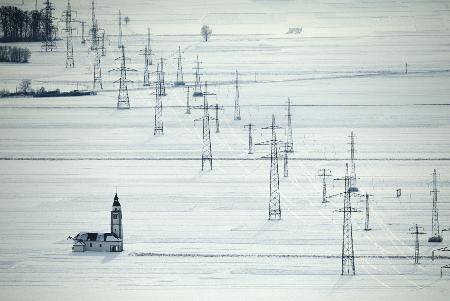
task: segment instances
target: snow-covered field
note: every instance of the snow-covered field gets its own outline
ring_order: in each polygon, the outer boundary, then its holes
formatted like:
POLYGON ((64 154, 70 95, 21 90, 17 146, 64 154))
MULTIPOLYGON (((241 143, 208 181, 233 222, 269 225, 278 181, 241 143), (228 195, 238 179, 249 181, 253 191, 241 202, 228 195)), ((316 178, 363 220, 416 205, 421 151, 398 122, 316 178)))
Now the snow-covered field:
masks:
MULTIPOLYGON (((107 55, 102 62, 104 89, 95 96, 58 98, 12 98, 0 100, 0 300, 77 300, 81 298, 137 300, 425 300, 447 300, 450 290, 450 270, 440 277, 440 266, 450 263, 450 259, 431 260, 431 250, 449 245, 450 236, 445 231, 443 243, 427 243, 431 228, 431 172, 438 171, 440 229, 450 228, 450 85, 450 5, 442 1, 393 2, 389 1, 133 1, 131 6, 119 1, 97 0, 98 19, 108 36, 107 55), (185 115, 186 90, 169 86, 163 101, 164 136, 153 136, 153 90, 142 87, 143 58, 138 51, 144 47, 146 26, 152 27, 152 45, 156 58, 164 56, 169 84, 175 79, 177 46, 182 46, 186 82, 193 81, 192 69, 197 55, 203 63, 204 79, 209 82, 210 103, 224 105, 220 115, 220 133, 215 133, 215 122, 211 121, 214 170, 201 172, 202 125, 193 121, 201 116, 201 109, 185 115), (321 203, 322 187, 318 169, 331 169, 334 177, 343 177, 349 153, 349 132, 357 134, 356 166, 360 191, 372 194, 370 231, 364 231, 364 200, 355 197, 352 204, 363 212, 353 214, 356 276, 340 276, 340 260, 342 228, 342 198, 332 198, 327 205, 321 203), (260 128, 268 126, 274 113, 279 125, 286 128, 287 96, 293 103, 294 152, 289 159, 289 177, 283 178, 280 160, 281 221, 267 221, 269 175, 268 146, 257 146, 254 155, 247 155, 247 123, 256 124, 255 143, 269 139, 270 133, 260 128), (124 217, 124 252, 117 254, 88 252, 73 254, 68 236, 83 231, 109 231, 109 209, 117 186, 124 217), (132 20, 124 28, 124 40, 130 67, 140 70, 130 74, 130 110, 116 111, 117 73, 107 71, 117 66, 117 9, 132 20), (414 243, 409 228, 417 223, 424 227, 426 235, 421 235, 421 264, 414 265, 414 243), (234 89, 233 82, 235 69, 240 70, 241 121, 233 121, 234 89), (214 29, 211 41, 203 44, 198 32, 204 22, 214 29), (304 27, 301 36, 283 34, 291 27, 304 27), (403 196, 395 198, 396 188, 402 188, 403 196), (409 66, 408 74, 404 74, 405 61, 409 66)), ((33 87, 70 89, 91 88, 93 54, 75 37, 75 69, 66 71, 64 40, 55 53, 40 53, 40 44, 20 43, 33 50, 30 64, 0 64, 0 88, 13 89, 23 77, 32 79, 33 87)), ((72 1, 79 18, 89 20, 90 1, 72 1)), ((329 195, 343 192, 343 181, 328 181, 329 195)), ((66 1, 56 1, 56 15, 60 14, 66 1)), ((278 130, 279 139, 284 139, 285 129, 278 130)), ((200 100, 191 99, 191 105, 200 105, 200 100)), ((25 1, 30 9, 35 1, 25 1)))

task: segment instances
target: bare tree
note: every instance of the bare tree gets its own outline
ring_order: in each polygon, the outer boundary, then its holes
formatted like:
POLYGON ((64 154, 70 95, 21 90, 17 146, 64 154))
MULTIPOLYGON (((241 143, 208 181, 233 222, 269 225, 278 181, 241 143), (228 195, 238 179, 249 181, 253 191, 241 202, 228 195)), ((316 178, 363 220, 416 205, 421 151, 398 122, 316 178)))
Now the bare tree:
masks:
POLYGON ((207 42, 212 34, 212 32, 211 28, 207 25, 203 25, 201 29, 201 35, 203 38, 205 42, 207 42))
POLYGON ((31 79, 23 79, 19 84, 18 91, 25 94, 31 91, 31 79))

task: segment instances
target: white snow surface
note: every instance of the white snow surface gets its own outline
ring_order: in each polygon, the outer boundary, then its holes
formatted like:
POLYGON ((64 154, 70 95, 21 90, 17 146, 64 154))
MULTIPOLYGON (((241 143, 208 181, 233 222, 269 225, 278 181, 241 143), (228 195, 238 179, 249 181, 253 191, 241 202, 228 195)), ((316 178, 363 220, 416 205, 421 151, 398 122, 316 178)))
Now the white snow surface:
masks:
MULTIPOLYGON (((104 89, 95 96, 56 98, 0 98, 0 300, 77 300, 81 298, 139 300, 447 300, 450 292, 450 270, 440 278, 440 266, 450 263, 450 259, 430 260, 433 249, 447 246, 450 238, 445 231, 443 243, 427 243, 431 228, 431 173, 437 168, 441 230, 450 228, 450 61, 449 50, 450 6, 446 1, 274 1, 266 0, 244 1, 141 1, 96 0, 99 25, 107 30, 107 56, 102 59, 104 89), (362 212, 352 214, 356 269, 356 276, 340 276, 340 259, 342 232, 342 198, 336 197, 323 206, 321 180, 317 175, 320 168, 331 169, 334 178, 343 177, 349 154, 349 132, 356 133, 357 182, 361 192, 371 193, 371 231, 364 231, 364 201, 353 197, 353 205, 362 212), (242 127, 249 122, 256 124, 254 142, 267 141, 271 133, 260 128, 268 126, 274 113, 278 124, 286 129, 286 97, 292 98, 294 153, 290 155, 288 179, 282 176, 283 167, 280 159, 281 221, 267 221, 269 178, 268 146, 257 146, 255 154, 247 155, 247 130, 242 127), (203 112, 194 108, 191 115, 185 114, 186 90, 169 86, 176 76, 176 50, 181 45, 186 81, 192 83, 195 56, 199 55, 211 95, 208 102, 225 106, 220 115, 220 133, 215 133, 214 120, 211 125, 214 170, 201 172, 201 123, 194 123, 203 112), (116 186, 122 207, 124 226, 124 252, 118 254, 89 252, 72 254, 71 241, 66 238, 82 231, 109 232, 110 212, 116 186), (165 57, 167 94, 163 99, 164 136, 153 136, 153 90, 142 87, 143 58, 138 51, 144 48, 147 26, 151 27, 154 58, 165 57), (107 71, 117 67, 117 9, 131 20, 123 29, 129 66, 139 71, 129 73, 131 110, 116 110, 118 73, 107 71), (428 234, 420 236, 422 263, 414 265, 414 242, 409 228, 418 223, 428 234), (234 70, 240 71, 241 121, 234 121, 234 70), (199 32, 202 24, 209 24, 214 32, 209 43, 202 42, 199 32), (290 27, 303 27, 302 35, 285 35, 290 27), (395 189, 402 188, 403 196, 396 199, 395 189), (410 66, 404 75, 405 61, 410 66)), ((32 50, 31 63, 20 65, 0 63, 0 88, 13 89, 23 77, 32 79, 33 88, 91 89, 93 54, 80 44, 81 27, 75 36, 75 69, 65 70, 65 45, 62 39, 54 53, 40 52, 40 43, 16 43, 32 50)), ((79 19, 90 20, 90 1, 71 1, 79 19)), ((329 195, 342 192, 343 182, 328 180, 329 195)), ((65 7, 65 1, 55 1, 57 17, 65 7)), ((285 129, 280 129, 277 137, 285 139, 285 129)), ((35 1, 25 1, 26 8, 32 8, 35 1)), ((201 104, 200 99, 191 99, 192 106, 201 104)))

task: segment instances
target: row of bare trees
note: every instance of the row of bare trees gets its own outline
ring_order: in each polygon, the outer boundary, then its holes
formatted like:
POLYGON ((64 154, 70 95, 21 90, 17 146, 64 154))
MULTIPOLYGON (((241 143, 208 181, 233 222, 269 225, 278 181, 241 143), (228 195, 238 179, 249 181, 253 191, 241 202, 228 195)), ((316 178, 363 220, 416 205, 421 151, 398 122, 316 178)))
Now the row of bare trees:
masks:
POLYGON ((31 53, 29 49, 20 47, 12 46, 0 46, 0 62, 4 62, 23 63, 27 63, 30 57, 31 53))
POLYGON ((45 40, 45 29, 47 25, 52 26, 53 19, 45 17, 45 12, 39 10, 25 11, 13 6, 0 6, 0 42, 10 42, 33 41, 41 41, 45 40))

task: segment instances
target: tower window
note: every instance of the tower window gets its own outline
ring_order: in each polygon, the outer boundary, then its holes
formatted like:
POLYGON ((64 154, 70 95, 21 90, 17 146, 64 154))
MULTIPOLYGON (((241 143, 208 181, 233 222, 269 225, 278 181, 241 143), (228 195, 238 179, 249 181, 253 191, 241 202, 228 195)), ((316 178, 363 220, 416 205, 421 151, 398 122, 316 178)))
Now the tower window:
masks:
POLYGON ((92 247, 92 243, 90 243, 90 247, 92 247))
POLYGON ((113 219, 117 219, 118 215, 117 214, 113 214, 113 219))
POLYGON ((102 246, 102 244, 99 244, 100 249, 102 246))

